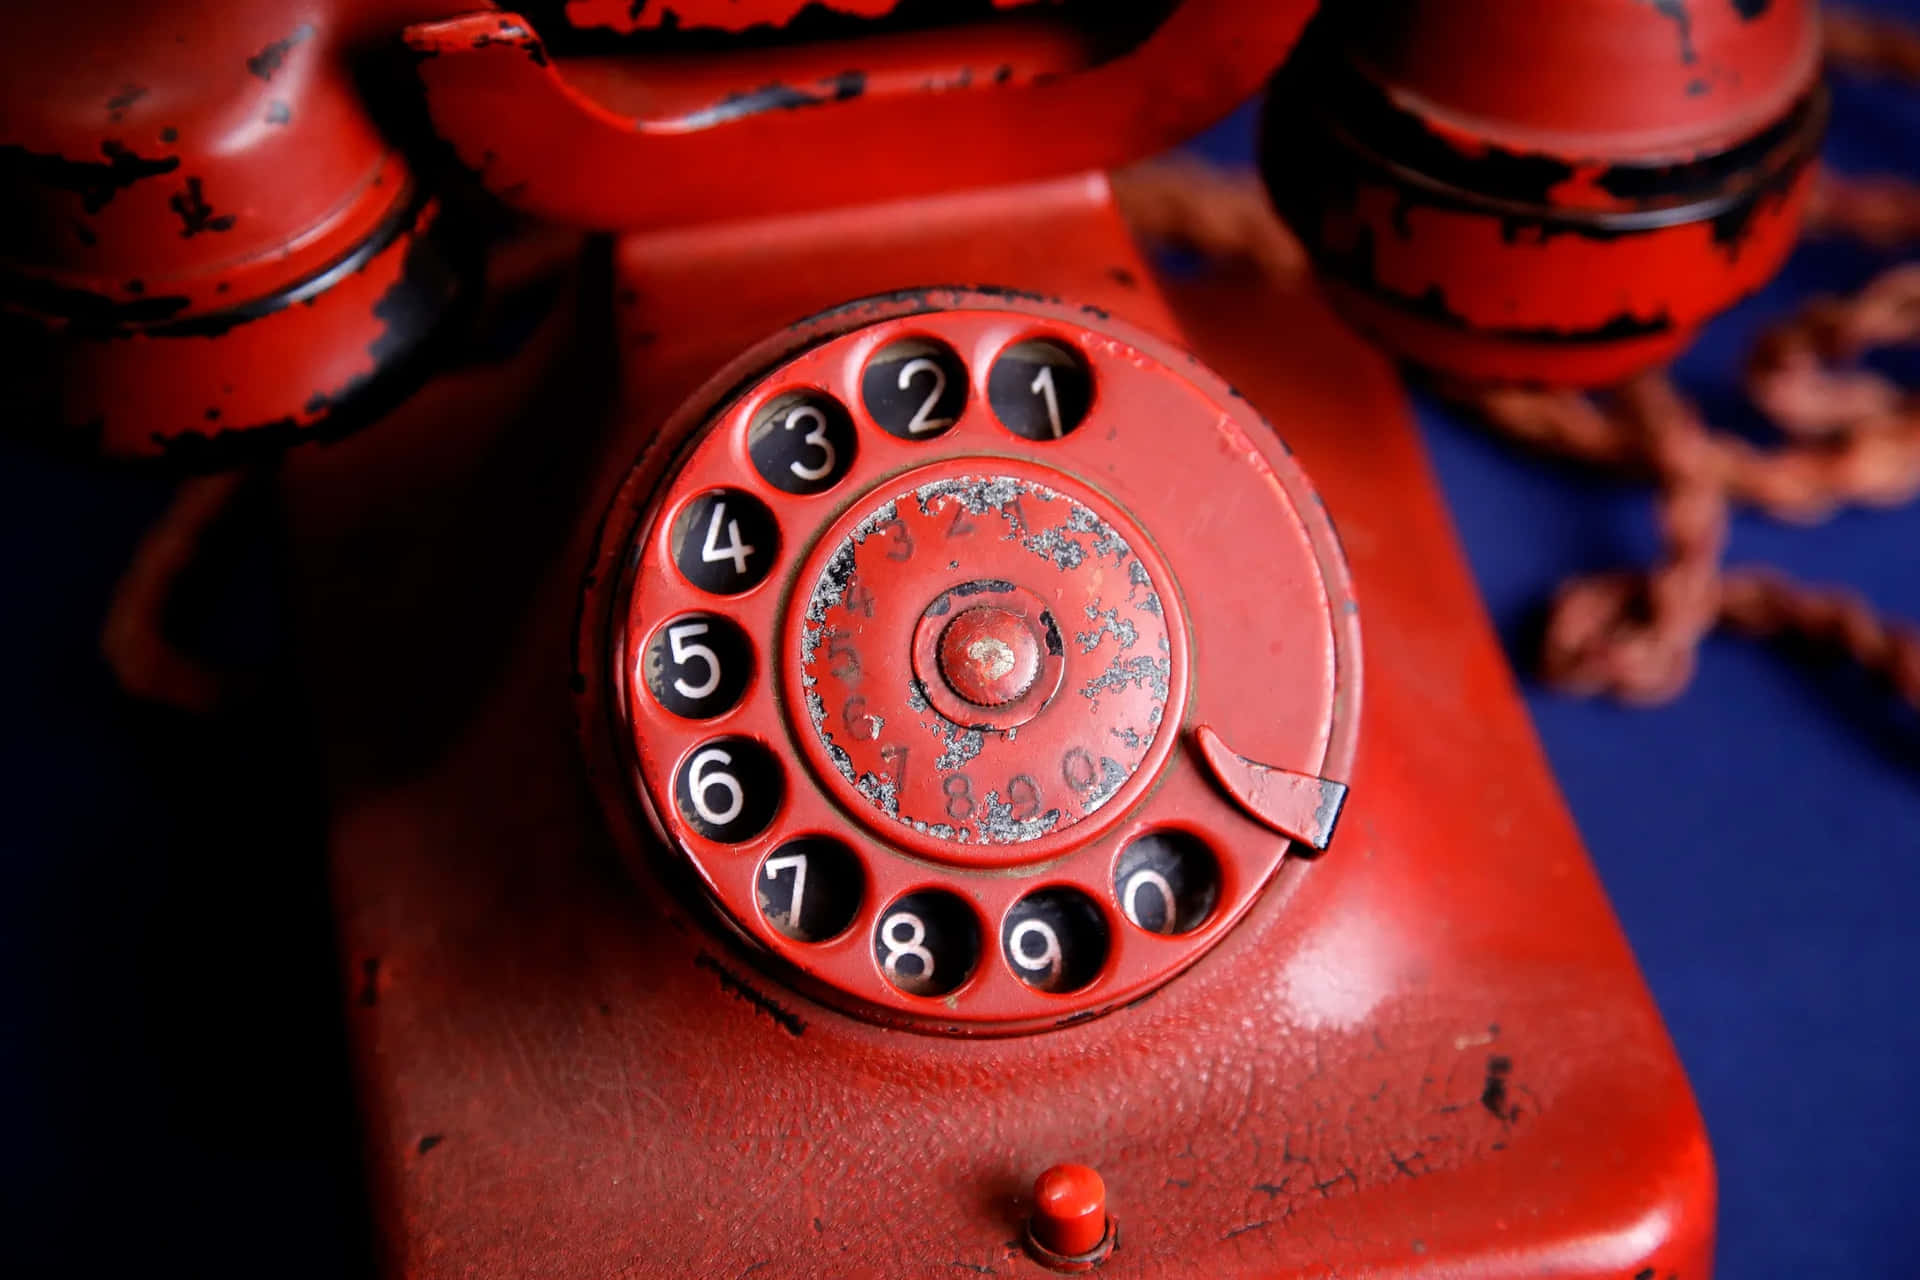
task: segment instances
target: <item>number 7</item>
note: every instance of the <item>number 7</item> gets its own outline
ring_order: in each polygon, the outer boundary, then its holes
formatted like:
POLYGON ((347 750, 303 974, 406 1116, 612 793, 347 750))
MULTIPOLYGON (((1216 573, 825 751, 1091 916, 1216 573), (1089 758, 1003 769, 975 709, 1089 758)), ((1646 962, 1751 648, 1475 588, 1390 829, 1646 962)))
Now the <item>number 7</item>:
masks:
POLYGON ((794 872, 792 893, 789 906, 789 927, 798 932, 801 928, 801 914, 807 868, 807 857, 803 854, 771 858, 765 863, 764 872, 767 879, 776 881, 780 872, 790 869, 794 872))

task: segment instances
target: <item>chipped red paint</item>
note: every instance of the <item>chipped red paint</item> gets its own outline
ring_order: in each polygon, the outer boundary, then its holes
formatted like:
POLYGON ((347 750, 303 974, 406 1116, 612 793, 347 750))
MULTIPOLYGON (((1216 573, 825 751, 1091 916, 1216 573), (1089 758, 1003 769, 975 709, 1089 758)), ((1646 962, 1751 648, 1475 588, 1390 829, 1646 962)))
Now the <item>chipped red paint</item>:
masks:
MULTIPOLYGON (((0 84, 0 191, 13 235, 0 248, 0 318, 9 348, 2 377, 18 428, 129 457, 174 452, 200 463, 215 460, 209 440, 292 439, 410 356, 451 299, 454 269, 434 233, 438 204, 421 193, 405 159, 383 137, 351 76, 343 50, 366 32, 370 14, 289 2, 225 7, 214 22, 169 6, 116 3, 78 23, 60 6, 32 5, 10 16, 0 84)), ((385 22, 403 20, 420 5, 389 5, 385 22)))
POLYGON ((716 59, 564 58, 551 54, 530 22, 517 14, 483 13, 412 27, 406 33, 436 128, 488 188, 514 206, 572 224, 608 229, 636 229, 831 207, 856 200, 889 199, 1115 165, 1164 148, 1219 118, 1254 89, 1291 44, 1312 7, 1311 0, 1245 6, 1233 0, 1187 0, 1133 50, 1101 61, 1084 32, 1057 23, 981 25, 877 39, 738 50, 716 59), (752 159, 716 165, 716 153, 752 159))
POLYGON ((1306 244, 1341 311, 1388 347, 1417 363, 1467 378, 1565 384, 1601 384, 1678 354, 1704 321, 1771 277, 1793 244, 1825 115, 1813 5, 1652 4, 1636 0, 1557 6, 1376 0, 1329 11, 1276 82, 1267 109, 1263 164, 1277 206, 1306 244))
MULTIPOLYGON (((664 29, 678 31, 745 32, 757 28, 783 28, 811 10, 829 15, 866 20, 883 19, 906 6, 909 0, 640 0, 565 0, 557 16, 572 27, 584 30, 598 29, 623 34, 664 29)), ((994 8, 1009 9, 1034 4, 1057 3, 1061 0, 991 0, 994 8)), ((964 12, 974 7, 961 2, 947 7, 964 12)))

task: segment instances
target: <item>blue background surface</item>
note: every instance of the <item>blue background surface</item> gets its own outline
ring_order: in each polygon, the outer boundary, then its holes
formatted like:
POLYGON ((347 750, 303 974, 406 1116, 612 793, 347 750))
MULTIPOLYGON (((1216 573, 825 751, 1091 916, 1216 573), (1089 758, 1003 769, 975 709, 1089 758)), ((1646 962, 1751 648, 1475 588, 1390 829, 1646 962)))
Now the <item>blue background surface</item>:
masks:
MULTIPOLYGON (((270 785, 240 776, 225 830, 208 833, 173 800, 204 760, 192 725, 117 696, 95 653, 102 608, 133 540, 164 504, 167 486, 156 476, 61 463, 0 443, 0 800, 0 1082, 10 1103, 0 1150, 0 1215, 12 1259, 54 1254, 80 1275, 184 1259, 200 1275, 336 1276, 358 1271, 366 1249, 318 851, 284 843, 290 819, 270 785)), ((1664 710, 1634 711, 1526 690, 1545 746, 1695 1083, 1720 1163, 1722 1277, 1895 1275, 1920 1273, 1920 1223, 1907 1174, 1920 1166, 1920 929, 1920 721, 1853 672, 1741 640, 1713 639, 1691 691, 1664 710)), ((1420 420, 1489 608, 1518 666, 1529 662, 1542 604, 1564 574, 1643 563, 1655 549, 1646 490, 1520 453, 1427 403, 1420 420)), ((1804 579, 1851 583, 1885 611, 1920 619, 1920 508, 1846 514, 1817 529, 1785 528, 1746 514, 1735 525, 1731 559, 1778 564, 1804 579)), ((1754 333, 1813 293, 1856 288, 1886 261, 1849 244, 1804 245, 1775 284, 1713 325, 1679 372, 1716 421, 1758 430, 1736 387, 1740 359, 1754 333)), ((1840 80, 1828 157, 1841 170, 1920 172, 1920 90, 1840 80)), ((1247 161, 1252 115, 1244 110, 1195 145, 1217 159, 1247 161)), ((270 599, 230 603, 235 619, 273 615, 270 599)), ((1872 5, 1920 20, 1920 0, 1872 5)), ((271 650, 276 639, 239 626, 243 644, 271 650)), ((232 580, 271 580, 266 562, 232 580)))

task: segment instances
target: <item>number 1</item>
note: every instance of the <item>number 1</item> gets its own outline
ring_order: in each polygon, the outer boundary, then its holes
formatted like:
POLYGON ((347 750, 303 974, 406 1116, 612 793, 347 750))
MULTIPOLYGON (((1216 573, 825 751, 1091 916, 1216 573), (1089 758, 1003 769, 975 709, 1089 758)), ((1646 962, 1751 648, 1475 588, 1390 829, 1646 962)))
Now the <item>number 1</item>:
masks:
POLYGON ((1030 392, 1043 397, 1047 412, 1053 438, 1060 439, 1064 433, 1052 373, 1052 366, 1044 365, 1030 383, 1030 392))

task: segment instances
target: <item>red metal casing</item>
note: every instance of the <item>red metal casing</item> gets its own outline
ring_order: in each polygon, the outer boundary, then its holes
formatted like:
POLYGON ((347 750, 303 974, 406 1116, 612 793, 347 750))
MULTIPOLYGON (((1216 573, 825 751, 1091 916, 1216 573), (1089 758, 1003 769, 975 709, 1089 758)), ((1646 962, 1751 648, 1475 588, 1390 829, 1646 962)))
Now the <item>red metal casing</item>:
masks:
MULTIPOLYGON (((447 468, 447 484, 411 488, 409 555, 367 535, 367 477, 407 472, 415 454, 406 433, 365 432, 324 453, 293 453, 279 478, 294 537, 312 705, 326 747, 341 944, 386 1264, 395 1275, 1045 1275, 1025 1246, 1026 1191, 1038 1171, 1066 1159, 1097 1169, 1123 1232, 1103 1272, 1118 1276, 1466 1275, 1703 1276, 1711 1266, 1712 1162, 1684 1077, 1554 788, 1447 522, 1390 370, 1304 294, 1198 283, 1164 301, 1096 176, 935 200, 628 238, 618 246, 620 393, 611 425, 593 432, 600 384, 580 380, 495 446, 502 465, 447 468), (747 352, 800 316, 927 279, 996 279, 1073 298, 1194 347, 1278 426, 1342 529, 1366 631, 1368 682, 1347 815, 1329 853, 1288 862, 1235 928, 1151 999, 1045 1034, 959 1039, 884 1028, 792 993, 664 879, 621 871, 602 811, 620 822, 633 794, 591 679, 568 689, 582 583, 601 516, 662 424, 760 363, 747 352), (588 760, 601 805, 581 782, 575 717, 608 729, 588 760)), ((1269 672, 1221 669, 1258 701, 1269 672)), ((1193 590, 1246 565, 1187 566, 1193 590)))
MULTIPOLYGON (((551 50, 537 21, 494 9, 407 30, 434 127, 489 190, 515 207, 572 225, 623 230, 814 210, 848 202, 847 175, 857 173, 862 200, 898 198, 1112 166, 1175 144, 1218 119, 1252 92, 1285 54, 1313 8, 1313 0, 1246 5, 1235 0, 1184 0, 1176 5, 1125 5, 1123 23, 1109 4, 1010 6, 976 23, 865 34, 849 40, 728 46, 723 56, 629 48, 614 56, 551 50), (719 155, 751 157, 751 163, 716 163, 719 155)), ((798 12, 791 4, 739 6, 742 22, 798 12)), ((876 14, 909 8, 896 1, 830 8, 876 14)), ((606 6, 569 6, 568 17, 605 19, 606 6)))
POLYGON ((1772 276, 1794 241, 1824 120, 1815 5, 1801 0, 1699 3, 1592 0, 1547 6, 1520 0, 1365 0, 1329 8, 1277 79, 1264 116, 1263 167, 1277 206, 1307 246, 1335 306, 1388 349, 1426 367, 1470 379, 1592 386, 1676 356, 1703 322, 1772 276))
POLYGON ((367 41, 433 6, 389 1, 374 4, 98 5, 81 20, 61 6, 27 6, 10 16, 0 79, 0 185, 7 233, 0 251, 0 333, 5 337, 4 385, 12 427, 118 456, 165 455, 200 466, 230 461, 236 449, 275 447, 367 417, 407 388, 428 340, 479 268, 447 242, 436 201, 374 120, 350 60, 367 41))

